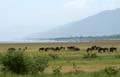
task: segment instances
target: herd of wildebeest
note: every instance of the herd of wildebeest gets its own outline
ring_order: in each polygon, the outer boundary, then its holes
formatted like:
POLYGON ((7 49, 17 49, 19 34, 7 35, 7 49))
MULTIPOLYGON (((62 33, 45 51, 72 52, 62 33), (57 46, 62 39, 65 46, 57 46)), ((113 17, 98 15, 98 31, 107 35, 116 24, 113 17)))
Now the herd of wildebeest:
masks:
MULTIPOLYGON (((42 51, 46 52, 51 51, 57 52, 58 51, 80 51, 82 50, 78 47, 74 46, 68 46, 66 47, 60 46, 58 47, 42 47, 38 49, 38 51, 42 51)), ((108 47, 110 48, 106 47, 94 46, 90 46, 92 47, 86 48, 86 52, 88 53, 93 51, 97 51, 98 53, 107 52, 113 52, 117 51, 117 48, 115 47, 108 47)), ((8 48, 8 51, 25 51, 29 48, 26 46, 23 48, 17 48, 19 49, 13 48, 8 48)))

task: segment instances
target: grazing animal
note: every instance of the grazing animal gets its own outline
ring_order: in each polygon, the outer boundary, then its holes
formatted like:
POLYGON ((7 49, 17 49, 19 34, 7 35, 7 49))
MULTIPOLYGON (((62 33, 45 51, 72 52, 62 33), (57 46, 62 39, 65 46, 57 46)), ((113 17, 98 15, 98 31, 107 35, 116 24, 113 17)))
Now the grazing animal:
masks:
POLYGON ((74 48, 75 51, 80 51, 80 48, 74 48))
POLYGON ((98 50, 102 47, 96 46, 92 46, 89 48, 87 48, 86 52, 92 51, 91 52, 95 50, 98 50))
POLYGON ((68 49, 66 50, 75 51, 80 51, 80 48, 74 46, 70 46, 66 48, 68 49))
POLYGON ((16 51, 16 49, 14 48, 8 48, 8 51, 12 52, 10 51, 16 51))
POLYGON ((116 50, 118 49, 114 47, 110 47, 110 52, 118 51, 116 50))
POLYGON ((62 47, 61 45, 60 50, 65 50, 65 47, 62 47))
POLYGON ((67 50, 73 50, 74 48, 74 46, 71 46, 67 47, 67 50))
POLYGON ((90 48, 87 48, 86 52, 92 51, 94 49, 90 48))
POLYGON ((45 48, 39 48, 39 51, 44 51, 45 48))
POLYGON ((92 50, 97 50, 97 46, 92 46, 92 48, 91 46, 92 50))
POLYGON ((73 46, 65 47, 62 46, 58 47, 44 47, 46 48, 43 47, 39 48, 39 51, 46 51, 44 52, 51 51, 56 51, 54 52, 58 51, 62 51, 60 50, 65 51, 67 48, 67 50, 74 51, 80 51, 80 48, 73 46))
POLYGON ((60 49, 61 48, 58 47, 54 48, 54 51, 60 51, 60 49))
POLYGON ((99 48, 98 51, 99 53, 104 52, 106 52, 107 50, 107 53, 109 49, 107 48, 99 48))

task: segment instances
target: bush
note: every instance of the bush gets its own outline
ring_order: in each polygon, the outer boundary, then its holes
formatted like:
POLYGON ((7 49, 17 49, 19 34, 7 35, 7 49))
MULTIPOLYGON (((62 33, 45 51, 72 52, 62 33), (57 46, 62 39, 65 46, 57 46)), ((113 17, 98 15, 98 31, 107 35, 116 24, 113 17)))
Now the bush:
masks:
POLYGON ((21 74, 35 73, 42 72, 44 71, 47 66, 48 68, 48 58, 38 56, 36 57, 31 57, 27 55, 24 54, 24 52, 20 52, 16 51, 17 52, 7 52, 2 58, 1 56, 1 61, 3 65, 2 71, 7 71, 5 70, 12 72, 12 73, 21 74))
POLYGON ((48 58, 47 57, 43 57, 37 56, 38 57, 34 57, 33 60, 34 61, 33 64, 32 73, 44 72, 45 68, 48 67, 48 58))
POLYGON ((5 69, 13 73, 20 74, 25 74, 29 72, 30 70, 31 65, 30 67, 30 65, 32 61, 31 62, 30 56, 29 58, 26 54, 25 56, 23 52, 10 52, 12 53, 7 52, 2 58, 1 61, 2 59, 2 63, 4 67, 4 69, 5 69))
POLYGON ((59 70, 61 70, 61 66, 57 67, 54 67, 53 74, 55 75, 59 75, 60 76, 61 75, 61 71, 59 70))
POLYGON ((113 74, 113 76, 117 74, 119 71, 120 70, 116 67, 108 67, 104 69, 104 71, 107 75, 112 76, 113 74))

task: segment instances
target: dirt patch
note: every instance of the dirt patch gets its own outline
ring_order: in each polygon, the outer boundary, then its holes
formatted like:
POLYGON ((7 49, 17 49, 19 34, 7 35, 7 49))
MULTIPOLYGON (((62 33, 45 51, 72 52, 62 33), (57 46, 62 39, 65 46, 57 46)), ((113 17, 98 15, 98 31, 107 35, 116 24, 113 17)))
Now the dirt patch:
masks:
MULTIPOLYGON (((91 66, 87 65, 77 65, 76 68, 78 70, 86 72, 93 72, 102 70, 106 67, 113 66, 120 67, 120 65, 89 65, 91 66)), ((76 70, 72 67, 74 66, 62 66, 61 72, 64 73, 66 73, 71 72, 76 70)), ((54 68, 51 66, 49 67, 45 70, 45 72, 49 73, 53 73, 52 72, 54 68)))

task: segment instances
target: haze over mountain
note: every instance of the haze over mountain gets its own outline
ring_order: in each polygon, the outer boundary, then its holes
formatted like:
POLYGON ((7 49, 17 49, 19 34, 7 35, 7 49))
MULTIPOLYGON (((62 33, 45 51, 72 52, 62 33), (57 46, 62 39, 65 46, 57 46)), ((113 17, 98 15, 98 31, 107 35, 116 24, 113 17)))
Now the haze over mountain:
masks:
POLYGON ((78 36, 94 36, 98 35, 96 36, 107 35, 120 34, 120 28, 119 30, 120 22, 120 9, 116 9, 114 10, 110 10, 104 11, 93 16, 90 16, 82 20, 78 21, 63 25, 64 26, 54 29, 53 29, 47 32, 42 33, 38 33, 34 35, 34 38, 52 38, 65 37, 69 37, 73 36, 71 37, 78 36))

